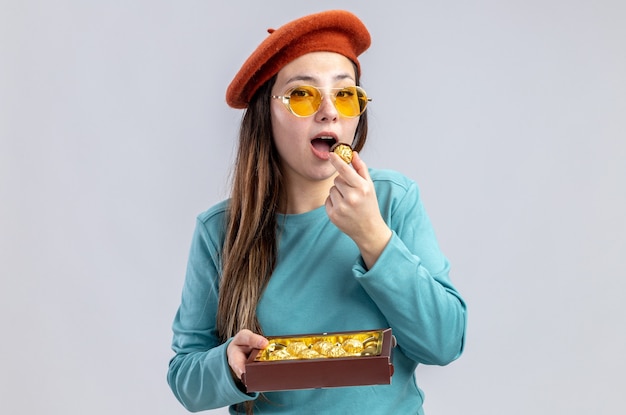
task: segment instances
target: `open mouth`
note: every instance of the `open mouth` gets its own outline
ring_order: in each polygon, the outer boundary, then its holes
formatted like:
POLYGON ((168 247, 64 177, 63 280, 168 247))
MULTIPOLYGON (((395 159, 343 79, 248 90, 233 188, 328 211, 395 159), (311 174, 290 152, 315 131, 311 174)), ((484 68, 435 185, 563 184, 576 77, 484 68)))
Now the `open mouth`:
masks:
POLYGON ((314 148, 319 151, 322 152, 329 152, 331 147, 335 144, 337 140, 333 137, 329 136, 321 136, 323 137, 318 137, 312 140, 311 142, 314 148))

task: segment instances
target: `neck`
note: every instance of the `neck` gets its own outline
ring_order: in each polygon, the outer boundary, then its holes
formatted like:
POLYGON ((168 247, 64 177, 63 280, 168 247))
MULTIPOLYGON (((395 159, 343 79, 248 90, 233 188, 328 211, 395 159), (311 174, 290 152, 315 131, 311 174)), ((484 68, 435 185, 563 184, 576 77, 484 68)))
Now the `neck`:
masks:
POLYGON ((285 184, 285 188, 286 200, 284 200, 280 209, 282 213, 289 214, 298 214, 308 212, 318 208, 325 204, 330 188, 333 186, 335 175, 323 181, 287 180, 285 184))

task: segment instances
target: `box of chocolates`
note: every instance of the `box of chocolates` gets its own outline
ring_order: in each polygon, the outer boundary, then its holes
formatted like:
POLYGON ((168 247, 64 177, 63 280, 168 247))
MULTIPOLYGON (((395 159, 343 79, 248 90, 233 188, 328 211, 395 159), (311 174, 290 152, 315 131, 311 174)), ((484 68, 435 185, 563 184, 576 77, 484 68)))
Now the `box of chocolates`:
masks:
POLYGON ((313 334, 290 336, 268 336, 269 344, 265 349, 253 351, 248 359, 242 380, 248 392, 262 392, 284 390, 306 389, 366 385, 390 384, 393 373, 392 351, 395 346, 395 339, 390 328, 374 330, 313 334))

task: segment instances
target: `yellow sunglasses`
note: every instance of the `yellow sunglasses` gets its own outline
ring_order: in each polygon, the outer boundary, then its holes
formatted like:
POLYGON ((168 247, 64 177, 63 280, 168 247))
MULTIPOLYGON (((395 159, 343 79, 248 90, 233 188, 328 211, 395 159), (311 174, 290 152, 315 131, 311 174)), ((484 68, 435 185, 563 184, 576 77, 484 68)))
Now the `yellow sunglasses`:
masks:
MULTIPOLYGON (((323 94, 321 90, 313 86, 306 85, 294 87, 288 90, 282 95, 271 95, 275 99, 281 99, 283 103, 291 113, 299 117, 307 117, 311 116, 317 112, 321 105, 323 94)), ((351 86, 340 88, 331 88, 332 94, 332 102, 337 110, 343 117, 352 118, 359 116, 364 112, 368 103, 372 99, 367 97, 366 93, 360 86, 351 86)))

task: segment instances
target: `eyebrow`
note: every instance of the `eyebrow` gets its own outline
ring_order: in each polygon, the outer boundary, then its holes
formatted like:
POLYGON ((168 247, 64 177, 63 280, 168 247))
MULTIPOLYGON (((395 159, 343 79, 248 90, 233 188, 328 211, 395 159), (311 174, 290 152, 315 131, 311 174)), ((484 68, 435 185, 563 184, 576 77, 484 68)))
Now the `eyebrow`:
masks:
MULTIPOLYGON (((313 83, 316 79, 315 77, 308 75, 296 75, 286 81, 286 85, 296 81, 303 82, 301 81, 313 83)), ((339 74, 334 77, 334 81, 341 81, 346 79, 353 80, 352 76, 346 73, 342 74, 339 74)))

